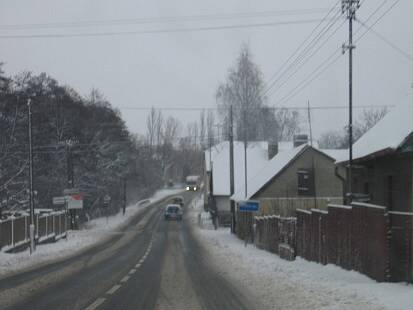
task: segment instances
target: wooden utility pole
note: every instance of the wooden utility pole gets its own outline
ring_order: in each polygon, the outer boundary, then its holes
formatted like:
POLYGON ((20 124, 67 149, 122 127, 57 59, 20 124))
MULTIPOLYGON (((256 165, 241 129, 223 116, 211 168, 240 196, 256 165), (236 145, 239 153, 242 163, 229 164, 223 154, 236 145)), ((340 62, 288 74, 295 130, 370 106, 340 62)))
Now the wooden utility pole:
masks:
MULTIPOLYGON (((231 104, 229 114, 229 148, 230 176, 230 198, 234 193, 234 151, 233 130, 233 108, 231 104)), ((235 227, 236 223, 235 218, 235 205, 234 201, 230 199, 231 220, 231 229, 232 233, 235 233, 235 227)))
POLYGON ((28 99, 27 105, 28 107, 28 126, 29 148, 29 184, 30 188, 29 189, 30 211, 30 224, 29 228, 30 246, 30 255, 35 251, 35 237, 34 204, 33 179, 33 163, 32 130, 32 120, 31 103, 31 99, 28 99))
POLYGON ((353 44, 353 21, 355 18, 355 14, 357 10, 360 6, 360 0, 342 0, 342 13, 346 15, 349 22, 349 36, 348 45, 343 44, 343 54, 347 49, 349 52, 349 122, 348 126, 349 158, 347 173, 347 183, 348 181, 347 190, 347 203, 351 203, 352 199, 352 180, 353 158, 353 93, 353 50, 355 47, 353 44))
POLYGON ((125 176, 123 179, 123 215, 125 215, 126 211, 126 200, 127 198, 126 199, 127 192, 126 194, 127 184, 127 179, 125 176))

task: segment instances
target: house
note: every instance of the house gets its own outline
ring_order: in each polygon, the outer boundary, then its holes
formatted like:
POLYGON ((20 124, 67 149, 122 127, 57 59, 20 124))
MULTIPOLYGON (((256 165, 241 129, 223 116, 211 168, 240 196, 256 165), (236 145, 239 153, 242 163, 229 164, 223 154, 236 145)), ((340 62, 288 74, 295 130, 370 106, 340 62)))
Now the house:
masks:
MULTIPOLYGON (((205 196, 211 197, 214 207, 217 211, 218 217, 220 224, 229 224, 231 219, 230 206, 230 170, 229 147, 229 142, 225 141, 213 147, 210 152, 209 150, 205 151, 205 165, 204 190, 205 196)), ((249 142, 247 145, 247 180, 249 175, 260 169, 268 160, 269 152, 271 152, 267 142, 249 142)), ((245 171, 244 148, 244 143, 239 141, 234 141, 234 192, 240 191, 244 187, 245 171)))
MULTIPOLYGON (((334 201, 342 201, 344 178, 342 177, 343 171, 337 169, 335 165, 335 157, 342 156, 345 150, 320 150, 305 143, 288 150, 281 151, 270 160, 258 171, 248 179, 248 191, 246 196, 242 190, 237 192, 230 198, 237 202, 244 200, 258 200, 262 203, 267 200, 288 199, 290 205, 298 204, 300 199, 307 199, 313 203, 317 203, 317 199, 322 198, 326 200, 334 199, 334 201)), ((312 207, 317 207, 317 205, 312 205, 312 207)))
MULTIPOLYGON (((353 146, 352 191, 354 195, 363 194, 367 195, 369 203, 385 206, 391 211, 413 212, 413 123, 412 119, 413 113, 413 105, 404 104, 395 108, 360 138, 353 146)), ((347 161, 341 161, 339 165, 343 166, 347 164, 347 161)))

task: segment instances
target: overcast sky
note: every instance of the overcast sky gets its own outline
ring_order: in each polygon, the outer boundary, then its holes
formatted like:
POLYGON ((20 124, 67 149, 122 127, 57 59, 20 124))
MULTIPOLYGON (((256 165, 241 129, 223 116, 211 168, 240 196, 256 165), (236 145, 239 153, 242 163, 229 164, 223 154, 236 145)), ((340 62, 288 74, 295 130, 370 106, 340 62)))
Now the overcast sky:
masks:
MULTIPOLYGON (((93 37, 0 39, 0 61, 5 62, 5 71, 12 75, 27 69, 36 73, 46 72, 63 84, 68 84, 85 96, 92 87, 101 90, 114 106, 119 108, 130 129, 135 132, 144 133, 147 110, 128 110, 124 107, 215 107, 215 91, 219 83, 225 80, 228 68, 232 66, 243 42, 249 43, 255 61, 261 69, 266 80, 271 77, 317 24, 307 23, 250 28, 170 33, 152 33, 128 35, 93 37)), ((0 25, 124 19, 131 18, 153 18, 177 16, 209 15, 319 8, 330 9, 337 0, 268 0, 264 1, 232 0, 158 0, 154 1, 134 0, 36 0, 8 1, 0 0, 0 25)), ((354 105, 397 104, 413 99, 413 62, 396 51, 372 34, 368 33, 357 43, 354 59, 354 105)), ((24 30, 0 30, 0 35, 132 31, 219 26, 226 25, 320 19, 325 15, 326 11, 311 14, 295 16, 275 16, 247 19, 161 23, 147 25, 107 26, 80 28, 24 30)), ((348 57, 344 55, 317 79, 291 100, 282 103, 283 106, 305 106, 308 99, 315 106, 346 105, 347 101, 348 57)), ((413 56, 413 31, 411 15, 413 11, 413 0, 402 0, 373 28, 407 53, 413 56)), ((333 35, 326 45, 279 90, 270 97, 268 103, 274 106, 348 38, 347 23, 333 35)), ((343 110, 312 111, 315 137, 326 130, 343 127, 347 119, 347 111, 343 110)), ((364 0, 357 14, 360 20, 365 20, 384 1, 378 0, 364 0)), ((164 111, 185 121, 197 118, 198 111, 164 111)), ((371 21, 377 18, 397 0, 389 0, 371 21)), ((308 130, 304 123, 303 131, 308 130)))

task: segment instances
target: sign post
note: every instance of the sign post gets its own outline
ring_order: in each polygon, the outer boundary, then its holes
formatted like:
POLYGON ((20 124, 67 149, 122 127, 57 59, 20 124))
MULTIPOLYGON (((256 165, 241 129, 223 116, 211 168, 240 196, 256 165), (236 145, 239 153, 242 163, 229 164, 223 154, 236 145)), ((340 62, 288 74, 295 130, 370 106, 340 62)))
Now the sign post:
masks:
POLYGON ((72 229, 76 229, 78 225, 77 220, 76 210, 83 209, 83 195, 81 194, 79 189, 72 188, 70 189, 64 189, 63 193, 66 199, 67 210, 70 212, 71 216, 71 225, 72 229))
POLYGON ((105 208, 106 220, 107 225, 108 223, 108 210, 111 202, 111 198, 110 196, 106 194, 103 199, 103 207, 105 208))
MULTIPOLYGON (((254 212, 258 212, 260 206, 259 201, 247 200, 249 201, 242 201, 238 202, 238 207, 240 212, 250 212, 248 213, 254 212)), ((252 243, 254 243, 254 224, 253 224, 249 227, 250 229, 249 234, 249 238, 245 237, 245 246, 247 246, 248 240, 248 239, 251 240, 252 243)))
POLYGON ((239 207, 239 211, 242 212, 255 212, 259 211, 259 201, 256 201, 251 200, 247 201, 241 201, 238 203, 239 207))

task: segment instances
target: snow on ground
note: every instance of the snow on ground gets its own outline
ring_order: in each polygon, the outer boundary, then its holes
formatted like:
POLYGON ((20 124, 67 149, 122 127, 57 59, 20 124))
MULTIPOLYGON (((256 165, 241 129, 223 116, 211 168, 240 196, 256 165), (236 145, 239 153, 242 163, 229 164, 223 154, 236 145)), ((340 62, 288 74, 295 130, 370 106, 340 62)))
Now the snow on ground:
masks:
POLYGON ((84 229, 76 231, 68 231, 68 239, 62 239, 56 242, 42 245, 38 245, 36 250, 31 256, 28 249, 23 252, 15 253, 11 254, 0 252, 0 277, 28 268, 59 259, 70 256, 95 244, 102 241, 115 233, 131 219, 135 215, 142 211, 156 202, 168 196, 182 192, 182 189, 163 189, 158 191, 150 198, 148 202, 140 203, 129 205, 126 209, 125 215, 122 214, 122 210, 114 216, 99 218, 92 220, 85 225, 84 229))
MULTIPOLYGON (((280 259, 277 255, 261 250, 250 244, 245 247, 245 243, 230 233, 229 229, 220 229, 216 230, 202 229, 197 225, 195 231, 196 235, 212 255, 213 264, 224 274, 243 286, 251 290, 270 309, 377 309, 402 310, 413 309, 413 286, 402 283, 379 283, 357 272, 344 270, 334 265, 325 266, 298 258, 292 262, 280 259)), ((191 215, 194 223, 198 215, 202 210, 202 199, 194 201, 191 215)))

